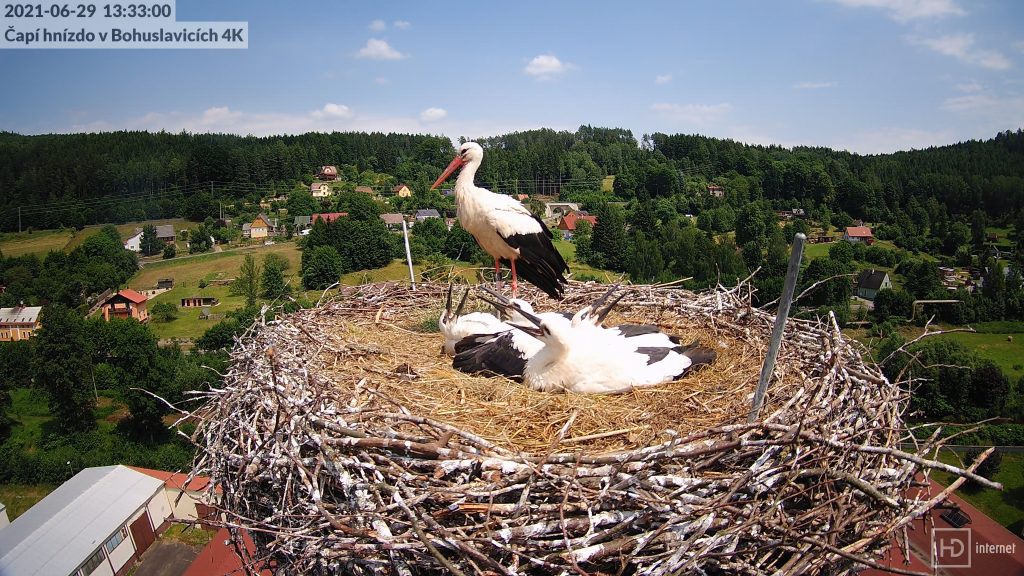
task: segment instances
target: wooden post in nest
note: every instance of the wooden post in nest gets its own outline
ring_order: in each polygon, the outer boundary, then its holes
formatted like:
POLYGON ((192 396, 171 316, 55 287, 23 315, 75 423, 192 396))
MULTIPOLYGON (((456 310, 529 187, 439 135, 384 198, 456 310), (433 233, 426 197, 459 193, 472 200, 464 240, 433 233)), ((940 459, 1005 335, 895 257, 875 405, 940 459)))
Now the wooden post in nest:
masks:
POLYGON ((761 371, 758 384, 747 421, 748 424, 754 423, 757 419, 761 410, 769 381, 773 372, 790 307, 792 302, 799 273, 803 250, 806 237, 803 233, 797 233, 794 237, 792 251, 789 261, 782 294, 780 300, 766 358, 761 371))

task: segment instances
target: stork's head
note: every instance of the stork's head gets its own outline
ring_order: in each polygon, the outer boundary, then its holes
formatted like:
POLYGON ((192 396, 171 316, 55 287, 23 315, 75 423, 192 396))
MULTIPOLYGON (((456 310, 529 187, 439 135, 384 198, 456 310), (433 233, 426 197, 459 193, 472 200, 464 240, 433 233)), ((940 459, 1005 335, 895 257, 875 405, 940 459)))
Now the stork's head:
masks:
POLYGON ((446 180, 461 166, 475 162, 477 164, 481 163, 483 156, 483 150, 481 146, 474 142, 466 142, 460 146, 458 153, 441 175, 430 188, 435 189, 446 180))
POLYGON ((454 310, 452 307, 452 293, 453 285, 449 283, 446 300, 445 309, 441 314, 439 318, 439 325, 442 329, 461 315, 463 311, 469 292, 468 287, 463 294, 460 301, 454 310))

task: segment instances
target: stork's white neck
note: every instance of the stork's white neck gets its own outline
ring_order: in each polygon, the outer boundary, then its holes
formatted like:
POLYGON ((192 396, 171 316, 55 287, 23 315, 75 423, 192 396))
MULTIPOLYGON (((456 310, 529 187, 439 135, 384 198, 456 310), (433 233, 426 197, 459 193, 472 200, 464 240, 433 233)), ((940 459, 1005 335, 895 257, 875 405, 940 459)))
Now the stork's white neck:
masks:
POLYGON ((455 187, 456 191, 463 190, 474 187, 474 182, 475 174, 481 164, 481 158, 475 158, 464 165, 457 178, 455 187))

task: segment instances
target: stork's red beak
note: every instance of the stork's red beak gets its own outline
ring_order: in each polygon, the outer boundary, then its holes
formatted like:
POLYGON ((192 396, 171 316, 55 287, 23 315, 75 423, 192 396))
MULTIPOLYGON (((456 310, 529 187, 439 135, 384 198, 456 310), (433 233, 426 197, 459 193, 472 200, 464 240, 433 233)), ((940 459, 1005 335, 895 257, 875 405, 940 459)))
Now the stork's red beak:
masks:
POLYGON ((442 183, 457 169, 465 163, 461 157, 462 156, 456 156, 447 167, 441 175, 431 187, 431 190, 435 189, 442 183))

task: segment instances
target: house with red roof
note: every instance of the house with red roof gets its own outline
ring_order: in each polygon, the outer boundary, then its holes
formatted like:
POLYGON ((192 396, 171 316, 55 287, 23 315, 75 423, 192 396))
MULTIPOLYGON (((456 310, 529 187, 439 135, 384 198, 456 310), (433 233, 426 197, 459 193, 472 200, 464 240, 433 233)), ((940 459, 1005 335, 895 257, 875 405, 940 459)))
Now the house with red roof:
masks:
MULTIPOLYGON (((887 554, 876 562, 884 567, 930 574, 937 573, 945 576, 994 575, 1024 575, 1024 540, 952 492, 946 501, 915 520, 908 527, 910 558, 904 554, 902 543, 894 538, 887 554)), ((942 491, 943 487, 929 479, 924 487, 914 489, 906 496, 927 500, 942 491)), ((879 576, 891 574, 891 572, 873 568, 861 572, 859 576, 879 576)))
POLYGON ((854 243, 861 242, 871 245, 874 241, 874 239, 871 228, 866 226, 851 226, 846 228, 843 236, 843 240, 854 243))
POLYGON ((577 223, 582 220, 590 222, 591 226, 596 226, 597 222, 597 216, 591 215, 583 211, 573 211, 564 215, 560 220, 557 227, 562 231, 563 238, 567 240, 571 239, 576 228, 577 223))
POLYGON ((318 220, 322 220, 326 223, 331 223, 338 219, 338 218, 348 216, 348 212, 336 212, 332 213, 325 213, 313 214, 311 217, 311 222, 314 223, 318 220))
POLYGON ((112 318, 133 318, 141 322, 146 322, 149 318, 147 308, 147 297, 131 289, 124 289, 110 296, 102 303, 101 308, 104 320, 108 321, 112 318))
MULTIPOLYGON (((190 479, 187 474, 144 468, 135 466, 128 466, 133 470, 164 482, 164 493, 171 507, 171 516, 164 520, 166 524, 172 521, 200 521, 217 518, 216 508, 203 503, 203 497, 210 484, 209 477, 197 476, 190 479)), ((216 494, 221 493, 218 487, 216 494)))

